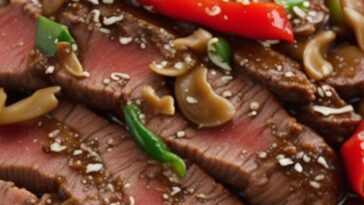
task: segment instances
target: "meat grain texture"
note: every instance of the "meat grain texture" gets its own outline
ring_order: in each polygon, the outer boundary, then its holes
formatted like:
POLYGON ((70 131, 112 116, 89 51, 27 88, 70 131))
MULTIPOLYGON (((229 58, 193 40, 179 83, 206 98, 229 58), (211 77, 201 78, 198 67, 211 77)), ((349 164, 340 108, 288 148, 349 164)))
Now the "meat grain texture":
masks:
POLYGON ((119 202, 125 204, 200 204, 204 203, 219 204, 242 204, 232 196, 220 185, 194 165, 190 165, 186 177, 180 180, 168 169, 151 160, 139 150, 127 132, 118 125, 111 123, 79 105, 64 101, 49 117, 38 122, 36 126, 26 124, 0 127, 0 145, 2 152, 0 163, 0 178, 5 180, 12 181, 37 193, 56 193, 63 200, 77 204, 107 204, 119 202), (103 168, 100 170, 88 171, 91 164, 102 164, 103 168), (67 147, 64 151, 55 147, 54 143, 67 147))
MULTIPOLYGON (((174 34, 151 23, 147 20, 153 17, 136 15, 131 9, 122 9, 125 22, 115 29, 126 35, 151 33, 160 38, 147 39, 144 47, 139 41, 123 45, 111 40, 112 35, 108 37, 97 31, 89 31, 82 22, 87 22, 73 16, 81 16, 76 12, 86 12, 87 8, 77 10, 73 8, 83 8, 82 4, 74 3, 74 7, 65 10, 58 18, 69 26, 79 45, 82 62, 86 71, 90 72, 91 78, 79 80, 62 70, 57 70, 50 78, 53 83, 61 85, 64 92, 74 99, 98 108, 119 110, 128 102, 141 102, 146 116, 146 125, 165 140, 176 152, 190 159, 199 165, 211 175, 222 181, 239 189, 251 204, 334 204, 338 201, 340 189, 339 176, 340 172, 335 154, 330 148, 319 136, 310 129, 297 123, 294 119, 290 117, 273 96, 263 87, 244 75, 231 76, 215 71, 209 73, 208 79, 216 92, 221 95, 227 91, 232 94, 228 98, 238 110, 232 122, 220 127, 211 129, 198 129, 179 114, 171 117, 156 115, 141 100, 141 88, 145 85, 151 85, 161 93, 169 93, 164 79, 153 74, 148 67, 151 62, 166 57, 159 50, 158 45, 168 44, 171 39, 175 38, 174 34), (114 72, 127 74, 128 78, 114 82, 109 79, 114 72)), ((25 16, 22 21, 32 23, 32 19, 25 16)), ((81 122, 75 117, 72 121, 81 122)))

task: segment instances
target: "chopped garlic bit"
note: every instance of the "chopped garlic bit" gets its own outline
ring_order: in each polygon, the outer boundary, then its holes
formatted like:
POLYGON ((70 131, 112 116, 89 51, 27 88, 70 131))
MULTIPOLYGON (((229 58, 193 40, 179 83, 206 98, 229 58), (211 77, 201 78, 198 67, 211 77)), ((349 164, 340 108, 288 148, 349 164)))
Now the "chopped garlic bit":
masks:
POLYGON ((67 149, 67 147, 63 145, 59 144, 61 143, 55 142, 54 143, 50 145, 50 151, 58 153, 59 152, 61 152, 67 149))
POLYGON ((99 163, 96 163, 92 164, 88 164, 86 167, 86 172, 87 174, 91 173, 100 172, 103 168, 103 164, 99 163))

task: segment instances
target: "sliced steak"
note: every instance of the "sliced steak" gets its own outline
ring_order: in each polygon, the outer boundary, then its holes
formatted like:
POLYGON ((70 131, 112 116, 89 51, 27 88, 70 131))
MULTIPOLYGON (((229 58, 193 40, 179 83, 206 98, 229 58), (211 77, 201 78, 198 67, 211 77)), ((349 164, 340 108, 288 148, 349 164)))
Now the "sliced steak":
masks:
POLYGON ((328 84, 334 87, 339 93, 341 97, 348 98, 353 98, 361 96, 364 92, 364 53, 358 48, 354 46, 346 44, 347 45, 343 45, 329 53, 328 59, 334 67, 334 72, 324 81, 328 84))
POLYGON ((0 86, 6 85, 7 86, 13 88, 25 90, 32 90, 37 89, 46 85, 46 83, 43 78, 43 70, 41 65, 44 60, 37 53, 33 51, 35 39, 35 21, 23 21, 23 19, 27 19, 31 17, 23 11, 20 6, 8 6, 4 11, 0 13, 0 55, 1 59, 0 70, 0 75, 3 76, 0 80, 0 86), (35 65, 34 62, 38 62, 35 65), (19 59, 15 61, 14 59, 19 59))
POLYGON ((347 112, 340 113, 336 114, 331 114, 326 116, 319 112, 320 110, 318 106, 322 106, 332 108, 342 108, 349 105, 344 101, 342 100, 333 88, 327 85, 323 85, 318 87, 317 97, 316 101, 306 105, 298 106, 297 111, 296 117, 304 123, 308 125, 322 135, 328 143, 338 146, 345 140, 352 135, 352 134, 361 120, 360 115, 356 114, 354 110, 347 112))
MULTIPOLYGON (((253 204, 333 204, 338 200, 340 185, 338 178, 339 170, 334 153, 323 141, 320 137, 309 129, 295 122, 276 101, 269 92, 243 75, 239 75, 234 80, 232 76, 225 76, 219 72, 215 71, 209 73, 209 79, 216 92, 220 94, 227 91, 231 93, 230 99, 238 111, 233 121, 223 126, 212 129, 199 129, 189 124, 187 120, 178 114, 172 117, 158 116, 151 114, 150 110, 144 109, 147 125, 167 141, 174 150, 198 163, 213 176, 225 182, 238 188, 249 200, 253 204), (251 103, 259 104, 259 110, 253 110, 257 114, 252 116, 251 103)), ((53 76, 53 82, 62 85, 64 91, 73 98, 97 107, 109 109, 116 108, 119 112, 122 104, 130 101, 141 102, 141 86, 150 84, 168 94, 168 89, 164 86, 163 79, 153 74, 148 67, 151 61, 165 57, 164 53, 159 53, 158 48, 153 46, 154 39, 148 39, 146 33, 151 32, 158 32, 152 36, 173 35, 166 30, 149 23, 151 16, 143 17, 128 10, 114 11, 123 12, 124 20, 118 27, 111 27, 111 37, 115 34, 114 29, 120 29, 126 31, 131 27, 135 33, 145 37, 147 42, 140 42, 140 37, 126 45, 121 45, 110 40, 104 35, 98 32, 88 30, 82 22, 87 22, 91 19, 91 15, 71 15, 80 12, 86 12, 90 9, 79 3, 72 3, 61 16, 62 21, 67 23, 78 41, 81 52, 81 59, 86 71, 90 72, 91 78, 79 80, 60 70, 56 71, 53 76), (130 78, 111 81, 110 77, 115 72, 127 74, 130 78), (143 28, 139 25, 149 25, 143 28), (71 18, 76 16, 84 18, 71 18)), ((78 117, 71 118, 79 126, 85 126, 78 117)), ((164 45, 170 45, 168 40, 164 45)), ((163 41, 163 37, 156 41, 163 41)))
POLYGON ((28 191, 24 189, 21 189, 15 186, 14 183, 0 180, 0 205, 10 205, 8 204, 15 205, 30 205, 35 204, 38 200, 36 196, 28 191))
POLYGON ((234 58, 238 68, 242 69, 246 73, 255 80, 263 84, 276 95, 280 98, 286 101, 299 103, 309 102, 315 100, 315 87, 309 80, 303 72, 301 66, 297 63, 281 54, 276 52, 271 49, 252 42, 243 42, 237 46, 234 58))
POLYGON ((120 202, 120 204, 199 204, 204 202, 214 204, 242 204, 234 198, 220 185, 194 165, 190 165, 186 178, 180 179, 173 175, 171 171, 151 160, 139 150, 124 129, 99 117, 83 107, 69 103, 63 103, 50 117, 42 120, 35 126, 24 125, 4 126, 0 128, 0 145, 2 152, 0 162, 0 178, 13 181, 39 193, 58 193, 61 199, 73 204, 110 204, 120 202))

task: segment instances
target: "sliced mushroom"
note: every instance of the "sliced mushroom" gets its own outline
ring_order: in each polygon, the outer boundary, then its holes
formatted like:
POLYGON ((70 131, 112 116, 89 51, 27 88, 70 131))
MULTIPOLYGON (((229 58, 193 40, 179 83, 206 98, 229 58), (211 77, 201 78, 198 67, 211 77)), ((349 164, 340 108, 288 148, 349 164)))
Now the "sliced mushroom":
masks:
POLYGON ((216 94, 207 80, 207 68, 202 65, 200 65, 189 72, 183 76, 177 77, 175 85, 175 91, 176 99, 178 103, 179 107, 184 115, 191 121, 196 124, 200 127, 215 127, 223 124, 231 120, 234 116, 236 111, 234 107, 231 102, 224 98, 216 94))
POLYGON ((145 102, 149 105, 158 113, 166 115, 175 115, 174 99, 173 97, 168 95, 168 96, 159 97, 155 92, 155 90, 150 86, 144 86, 142 90, 142 96, 145 102))
POLYGON ((303 61, 305 70, 307 74, 313 79, 317 81, 325 78, 330 75, 333 71, 333 67, 330 62, 325 59, 326 54, 329 47, 336 37, 336 35, 333 31, 327 30, 329 31, 322 31, 318 33, 315 37, 308 42, 304 50, 303 55, 303 61))
POLYGON ((42 11, 43 15, 47 16, 51 16, 55 14, 62 6, 64 4, 65 0, 42 0, 42 11))
MULTIPOLYGON (((349 26, 354 30, 357 41, 358 44, 362 51, 363 49, 364 51, 364 18, 363 14, 353 8, 345 7, 344 10, 344 14, 346 18, 346 20, 349 26)), ((363 4, 364 7, 364 3, 363 2, 358 4, 363 4)))
POLYGON ((90 75, 88 72, 84 71, 83 67, 78 58, 76 54, 72 49, 71 45, 69 43, 65 42, 61 42, 57 44, 58 48, 57 50, 57 54, 56 59, 57 57, 58 66, 60 69, 64 69, 68 71, 71 74, 76 77, 82 78, 85 77, 89 77, 90 75))
POLYGON ((150 65, 150 69, 157 74, 164 76, 171 77, 176 77, 184 74, 189 71, 189 70, 195 66, 196 62, 195 58, 190 54, 188 53, 184 53, 182 57, 177 57, 178 60, 172 60, 168 61, 164 60, 160 62, 152 62, 150 65))
POLYGON ((5 103, 7 98, 7 96, 3 89, 0 89, 0 124, 9 124, 21 122, 33 119, 42 116, 55 109, 58 104, 58 100, 54 95, 60 91, 60 86, 53 86, 55 87, 50 87, 38 90, 31 96, 21 100, 11 105, 5 107, 5 103))
POLYGON ((203 29, 200 28, 197 30, 192 34, 191 35, 184 38, 180 38, 175 40, 174 43, 174 47, 178 50, 186 50, 189 48, 199 52, 205 52, 207 48, 208 41, 213 38, 212 34, 207 31, 203 29))

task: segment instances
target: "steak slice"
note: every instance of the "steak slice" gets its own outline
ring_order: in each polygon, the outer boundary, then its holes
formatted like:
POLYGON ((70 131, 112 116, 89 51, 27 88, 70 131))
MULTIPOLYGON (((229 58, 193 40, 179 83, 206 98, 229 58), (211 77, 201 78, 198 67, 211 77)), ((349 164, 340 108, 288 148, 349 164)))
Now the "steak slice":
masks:
POLYGON ((332 108, 342 108, 349 105, 344 101, 342 100, 336 92, 335 89, 327 85, 322 85, 317 87, 318 93, 317 91, 316 101, 305 105, 297 106, 297 114, 296 116, 299 120, 308 125, 323 136, 324 136, 326 141, 332 145, 338 146, 342 143, 349 137, 352 135, 360 121, 361 121, 361 117, 353 111, 340 113, 338 114, 324 115, 314 110, 315 106, 322 106, 332 108))
POLYGON ((46 83, 43 78, 43 70, 40 65, 43 60, 40 56, 33 51, 35 39, 35 21, 23 21, 23 19, 27 19, 31 17, 21 10, 20 6, 7 6, 0 14, 0 63, 0 75, 3 76, 0 80, 0 86, 5 85, 12 88, 26 90, 32 90, 37 89, 46 85, 46 83), (37 61, 37 65, 33 64, 37 61), (15 62, 14 59, 18 59, 15 62))
POLYGON ((15 186, 14 183, 0 180, 0 205, 10 205, 8 204, 15 205, 31 205, 36 203, 38 199, 35 195, 24 189, 21 189, 15 186))
POLYGON ((299 103, 312 102, 315 98, 315 87, 303 72, 301 66, 297 63, 283 55, 274 51, 268 47, 264 47, 253 42, 246 42, 248 41, 238 44, 235 50, 235 62, 238 68, 242 69, 246 73, 255 80, 263 84, 277 96, 285 101, 299 103))
POLYGON ((334 67, 334 72, 324 81, 328 84, 334 87, 338 91, 340 95, 348 99, 358 97, 364 93, 364 53, 358 48, 354 46, 346 44, 347 45, 343 45, 329 53, 328 58, 330 62, 334 67))
MULTIPOLYGON (((144 109, 148 126, 161 136, 178 152, 198 163, 213 176, 225 182, 238 188, 252 204, 333 204, 338 200, 340 185, 338 178, 339 170, 334 153, 323 141, 320 137, 309 129, 297 123, 288 115, 271 94, 258 84, 253 82, 245 76, 239 75, 234 80, 232 76, 224 76, 221 72, 211 71, 209 75, 209 80, 217 93, 231 92, 230 100, 234 104, 238 111, 234 120, 230 123, 214 129, 198 129, 188 123, 186 119, 178 114, 172 117, 156 116, 148 109, 144 109), (259 110, 250 110, 252 103, 259 105, 259 110), (258 115, 252 115, 253 111, 258 115)), ((73 98, 93 106, 109 109, 116 108, 119 112, 122 104, 130 101, 141 102, 141 90, 142 85, 151 84, 162 92, 168 93, 164 79, 153 74, 148 68, 149 62, 163 57, 153 45, 154 39, 146 39, 150 44, 143 44, 139 41, 121 45, 110 40, 103 34, 85 29, 82 23, 91 18, 88 12, 88 6, 84 7, 81 3, 72 3, 61 16, 62 21, 66 23, 71 27, 71 31, 78 41, 81 52, 80 57, 85 68, 92 76, 88 79, 77 79, 60 70, 56 71, 53 76, 53 82, 62 85, 64 91, 73 98), (111 81, 110 76, 115 72, 128 74, 131 78, 115 82, 111 81), (72 15, 84 11, 87 15, 72 15), (71 18, 76 16, 85 18, 71 18)), ((174 35, 166 30, 148 22, 151 16, 143 17, 122 9, 125 23, 110 29, 127 31, 131 27, 134 32, 142 36, 149 32, 158 32, 152 36, 174 35), (149 25, 143 28, 139 25, 149 25)), ((73 118, 79 124, 80 120, 73 118)), ((163 37, 156 41, 163 41, 163 37)), ((23 19, 28 22, 32 19, 23 19)))
POLYGON ((233 197, 220 185, 194 165, 189 166, 187 177, 181 179, 177 178, 170 170, 151 160, 139 150, 124 129, 99 117, 81 106, 64 101, 51 116, 38 122, 36 126, 22 125, 6 126, 0 127, 0 147, 2 151, 0 162, 0 178, 13 181, 17 184, 21 184, 38 193, 58 193, 61 199, 73 204, 110 204, 119 202, 123 204, 197 204, 203 203, 220 204, 242 204, 233 197), (101 169, 97 168, 97 164, 102 165, 101 169))

